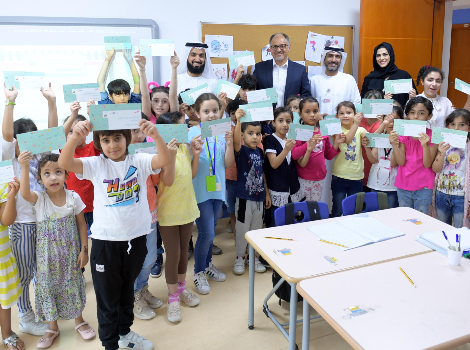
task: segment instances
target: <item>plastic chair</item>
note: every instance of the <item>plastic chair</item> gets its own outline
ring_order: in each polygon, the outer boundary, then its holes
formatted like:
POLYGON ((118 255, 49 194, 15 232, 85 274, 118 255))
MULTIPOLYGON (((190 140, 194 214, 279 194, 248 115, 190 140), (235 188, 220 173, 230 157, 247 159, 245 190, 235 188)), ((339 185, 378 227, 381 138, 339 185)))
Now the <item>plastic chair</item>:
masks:
MULTIPOLYGON (((294 205, 295 219, 295 223, 298 223, 312 221, 310 217, 307 202, 295 202, 294 205)), ((275 210, 274 214, 275 226, 284 226, 286 223, 286 216, 285 205, 275 210)), ((320 210, 321 219, 325 219, 329 218, 329 209, 327 204, 323 202, 317 202, 320 210)))
MULTIPOLYGON (((363 213, 375 211, 379 211, 379 207, 378 194, 375 192, 366 192, 364 199, 364 206, 362 211, 363 213)), ((346 216, 355 214, 356 202, 357 195, 355 194, 345 198, 342 202, 342 208, 343 216, 346 216)))

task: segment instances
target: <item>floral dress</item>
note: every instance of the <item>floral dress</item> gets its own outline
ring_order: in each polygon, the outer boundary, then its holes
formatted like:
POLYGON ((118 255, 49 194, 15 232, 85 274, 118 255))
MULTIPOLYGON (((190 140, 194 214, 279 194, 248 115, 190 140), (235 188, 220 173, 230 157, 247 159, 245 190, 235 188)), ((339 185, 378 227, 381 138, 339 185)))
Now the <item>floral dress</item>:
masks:
POLYGON ((66 190, 66 204, 62 207, 58 207, 53 204, 46 192, 37 192, 38 199, 34 207, 37 219, 37 264, 35 297, 36 315, 36 321, 44 321, 67 320, 76 318, 81 315, 86 303, 85 289, 80 268, 77 263, 80 250, 79 235, 76 221, 76 217, 85 207, 79 196, 72 191, 66 190))

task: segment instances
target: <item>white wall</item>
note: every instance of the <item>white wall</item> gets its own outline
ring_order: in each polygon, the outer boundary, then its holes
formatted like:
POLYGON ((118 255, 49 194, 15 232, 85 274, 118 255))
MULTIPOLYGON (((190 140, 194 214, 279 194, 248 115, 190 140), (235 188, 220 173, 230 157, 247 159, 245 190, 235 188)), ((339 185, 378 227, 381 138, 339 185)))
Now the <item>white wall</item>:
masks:
MULTIPOLYGON (((271 1, 254 0, 247 3, 234 3, 230 7, 223 2, 212 0, 193 1, 183 0, 142 0, 138 1, 118 0, 82 0, 73 2, 66 0, 22 0, 20 6, 2 6, 2 16, 22 16, 124 18, 153 19, 159 26, 161 38, 174 39, 177 52, 183 54, 183 47, 186 42, 199 41, 201 37, 200 22, 270 24, 355 25, 356 27, 354 47, 358 48, 359 42, 360 9, 360 0, 301 0, 294 2, 289 2, 277 0, 271 1)), ((162 64, 161 73, 163 82, 170 79, 170 66, 169 61, 162 64)), ((358 55, 358 50, 356 49, 353 56, 353 72, 357 79, 358 55)))
POLYGON ((470 0, 455 0, 451 3, 453 3, 453 9, 456 10, 461 9, 465 9, 470 8, 470 0))

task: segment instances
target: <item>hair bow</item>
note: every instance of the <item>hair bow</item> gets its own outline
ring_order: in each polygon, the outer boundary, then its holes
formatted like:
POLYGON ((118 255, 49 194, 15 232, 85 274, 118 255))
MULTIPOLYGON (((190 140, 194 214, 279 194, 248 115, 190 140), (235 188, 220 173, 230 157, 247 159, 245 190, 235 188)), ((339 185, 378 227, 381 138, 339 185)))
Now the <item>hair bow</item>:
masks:
MULTIPOLYGON (((157 87, 161 87, 160 86, 157 82, 151 81, 153 82, 149 82, 148 85, 149 93, 152 93, 152 89, 157 87)), ((164 85, 165 88, 169 86, 170 85, 170 81, 167 81, 164 85)))

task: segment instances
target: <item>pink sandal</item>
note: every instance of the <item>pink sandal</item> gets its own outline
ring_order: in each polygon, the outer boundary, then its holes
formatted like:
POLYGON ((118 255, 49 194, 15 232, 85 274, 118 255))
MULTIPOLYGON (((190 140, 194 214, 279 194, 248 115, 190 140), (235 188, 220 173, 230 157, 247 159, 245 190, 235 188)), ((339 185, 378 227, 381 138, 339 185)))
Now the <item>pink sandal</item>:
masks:
POLYGON ((83 331, 82 332, 79 328, 84 325, 89 325, 86 321, 76 326, 75 329, 81 336, 84 340, 88 340, 92 339, 96 337, 96 334, 92 327, 90 326, 90 328, 83 331))
POLYGON ((47 333, 52 333, 53 335, 52 337, 46 338, 41 337, 38 341, 37 346, 38 347, 36 348, 45 349, 49 348, 52 344, 55 338, 59 336, 60 333, 61 332, 48 329, 44 332, 47 333))

